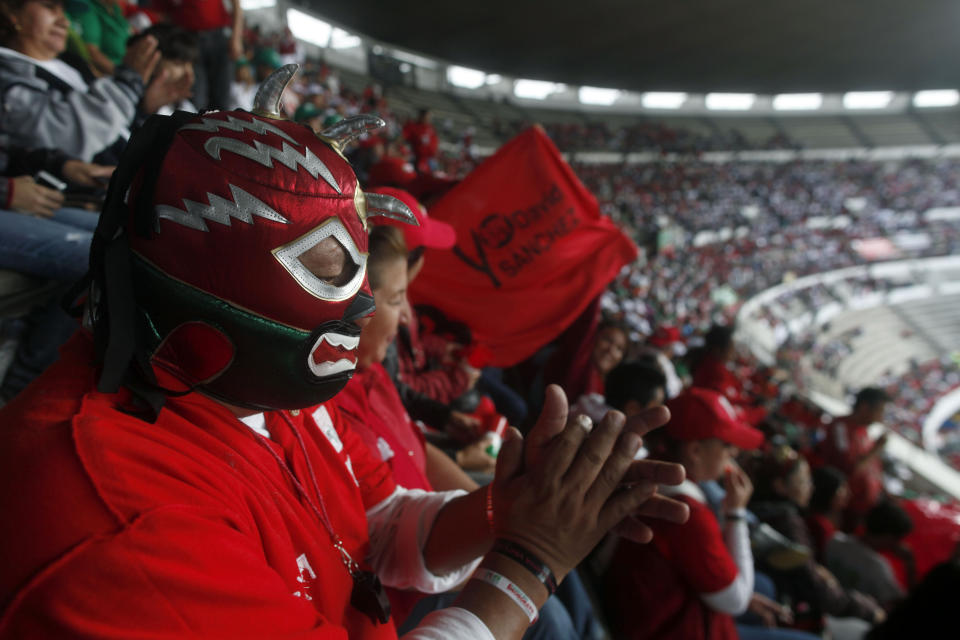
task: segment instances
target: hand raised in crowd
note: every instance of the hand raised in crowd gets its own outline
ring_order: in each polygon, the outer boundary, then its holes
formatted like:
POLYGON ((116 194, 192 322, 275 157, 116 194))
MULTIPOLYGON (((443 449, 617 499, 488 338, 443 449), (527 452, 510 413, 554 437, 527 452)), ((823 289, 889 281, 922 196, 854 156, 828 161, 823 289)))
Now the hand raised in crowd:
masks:
POLYGON ((726 494, 723 502, 724 510, 728 512, 745 508, 748 503, 753 492, 753 486, 749 477, 737 463, 731 461, 725 475, 723 484, 726 494))
POLYGON ((100 186, 105 185, 115 170, 115 166, 107 166, 88 163, 77 160, 69 160, 64 163, 62 170, 62 175, 68 182, 83 186, 100 186))
POLYGON ((133 43, 126 51, 123 61, 123 65, 131 69, 140 75, 146 85, 150 78, 161 59, 161 54, 158 48, 158 42, 156 38, 152 36, 147 36, 133 43))
POLYGON ((148 85, 142 101, 142 110, 149 114, 154 113, 165 105, 178 102, 190 97, 195 75, 192 72, 175 76, 171 74, 165 69, 161 69, 153 78, 148 85))
POLYGON ((791 609, 759 593, 754 592, 748 606, 748 611, 760 617, 765 627, 771 628, 776 627, 778 622, 788 625, 792 624, 793 620, 791 609))
POLYGON ((37 184, 30 175, 13 178, 11 186, 13 190, 13 196, 11 202, 11 209, 48 218, 52 216, 56 210, 60 208, 65 200, 63 194, 56 190, 37 184))
MULTIPOLYGON (((544 408, 526 443, 517 429, 511 428, 499 454, 493 491, 497 514, 495 532, 497 536, 516 541, 531 550, 546 562, 559 579, 576 566, 607 532, 637 515, 662 518, 683 523, 689 515, 687 505, 656 495, 657 483, 677 484, 683 480, 684 472, 680 465, 650 461, 633 462, 641 443, 641 435, 666 422, 669 413, 657 409, 627 423, 621 412, 610 412, 589 434, 579 420, 567 420, 567 403, 563 391, 554 384, 547 388, 544 408)), ((636 521, 644 530, 639 537, 650 540, 650 529, 636 521)))

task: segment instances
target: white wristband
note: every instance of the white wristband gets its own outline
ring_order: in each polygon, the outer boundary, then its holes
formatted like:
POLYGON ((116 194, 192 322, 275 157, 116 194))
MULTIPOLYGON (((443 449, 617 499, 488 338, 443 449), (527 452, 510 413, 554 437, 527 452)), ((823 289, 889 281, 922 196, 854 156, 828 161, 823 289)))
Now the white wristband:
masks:
POLYGON ((496 588, 506 595, 522 609, 527 616, 531 624, 537 621, 538 617, 538 612, 536 607, 532 601, 518 586, 502 575, 498 573, 481 567, 474 575, 473 578, 486 583, 496 588))

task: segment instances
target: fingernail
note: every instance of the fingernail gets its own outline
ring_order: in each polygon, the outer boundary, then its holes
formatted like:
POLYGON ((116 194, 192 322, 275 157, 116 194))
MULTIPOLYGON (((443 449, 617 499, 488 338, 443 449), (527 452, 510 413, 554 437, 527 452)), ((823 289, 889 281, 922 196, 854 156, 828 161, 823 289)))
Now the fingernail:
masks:
POLYGON ((576 417, 576 421, 579 426, 584 429, 585 432, 590 433, 593 427, 593 422, 588 416, 581 414, 576 417))

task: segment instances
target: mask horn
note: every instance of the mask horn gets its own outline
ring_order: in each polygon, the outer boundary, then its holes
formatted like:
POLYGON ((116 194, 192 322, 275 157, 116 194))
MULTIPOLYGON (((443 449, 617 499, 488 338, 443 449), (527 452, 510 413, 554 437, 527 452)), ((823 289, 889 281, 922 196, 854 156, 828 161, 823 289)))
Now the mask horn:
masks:
POLYGON ((281 67, 273 72, 261 85, 254 99, 253 112, 261 116, 276 119, 284 118, 280 111, 280 102, 284 90, 292 80, 299 68, 299 64, 289 64, 281 67))
POLYGON ((362 114, 342 120, 320 132, 319 136, 335 144, 341 149, 366 132, 381 128, 386 125, 385 121, 380 117, 368 114, 362 114))
POLYGON ((380 217, 385 217, 415 226, 420 226, 415 215, 407 205, 400 200, 389 195, 373 193, 365 194, 367 205, 367 218, 380 217))

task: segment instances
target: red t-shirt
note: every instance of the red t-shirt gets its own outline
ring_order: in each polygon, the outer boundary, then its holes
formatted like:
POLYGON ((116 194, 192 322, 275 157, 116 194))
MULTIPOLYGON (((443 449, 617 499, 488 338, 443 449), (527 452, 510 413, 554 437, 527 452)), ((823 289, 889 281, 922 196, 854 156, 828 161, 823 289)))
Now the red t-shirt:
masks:
POLYGON ((412 121, 405 124, 402 130, 403 137, 410 145, 414 154, 418 160, 431 158, 436 155, 438 146, 438 138, 435 129, 432 124, 412 121))
MULTIPOLYGON (((223 0, 154 0, 151 8, 164 12, 174 24, 191 31, 202 31, 232 26, 233 22, 231 14, 226 10, 223 0)), ((236 3, 241 0, 232 0, 236 3)))
POLYGON ((660 521, 648 523, 654 531, 653 542, 643 545, 622 539, 613 555, 607 577, 606 596, 610 603, 616 638, 627 640, 734 640, 738 637, 732 616, 712 610, 699 595, 716 592, 730 585, 738 575, 738 569, 726 547, 716 518, 706 505, 689 496, 674 496, 690 505, 690 519, 682 525, 660 521))
POLYGON ((877 501, 882 490, 883 480, 882 463, 879 457, 875 457, 858 471, 854 472, 857 462, 873 448, 873 442, 868 433, 868 425, 861 425, 850 422, 848 418, 841 418, 830 424, 826 430, 826 436, 820 444, 817 453, 824 464, 836 467, 846 474, 851 496, 847 509, 855 513, 862 514, 869 510, 877 501))
POLYGON ((426 474, 425 438, 410 418, 389 375, 380 363, 375 363, 367 369, 356 371, 350 382, 331 402, 337 406, 351 430, 359 435, 370 449, 392 469, 394 479, 398 485, 410 489, 433 491, 426 474))
POLYGON ((103 394, 95 391, 91 338, 80 332, 64 348, 60 360, 0 412, 0 567, 0 638, 132 637, 396 638, 394 624, 376 625, 349 604, 352 581, 320 520, 268 447, 274 449, 316 505, 324 502, 331 526, 353 558, 363 564, 369 545, 365 510, 389 496, 395 488, 389 469, 370 455, 362 441, 343 427, 336 409, 324 408, 264 415, 272 440, 264 441, 221 405, 197 393, 169 399, 153 425, 122 412, 129 402, 129 393, 103 394), (305 443, 302 450, 293 432, 297 430, 305 443))

